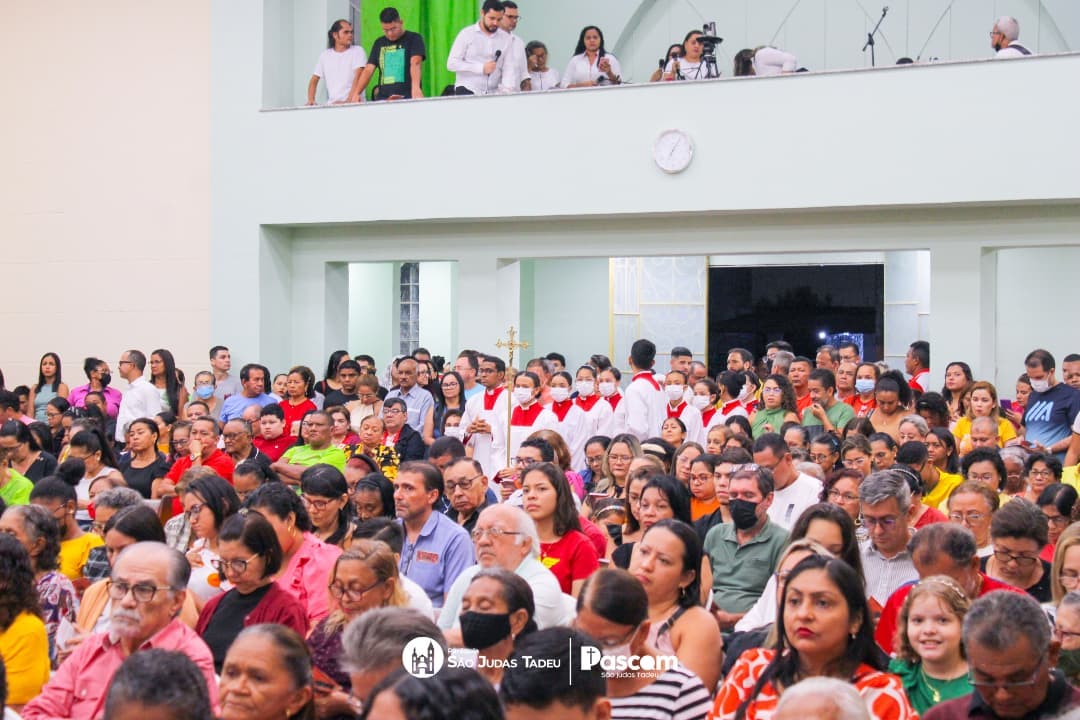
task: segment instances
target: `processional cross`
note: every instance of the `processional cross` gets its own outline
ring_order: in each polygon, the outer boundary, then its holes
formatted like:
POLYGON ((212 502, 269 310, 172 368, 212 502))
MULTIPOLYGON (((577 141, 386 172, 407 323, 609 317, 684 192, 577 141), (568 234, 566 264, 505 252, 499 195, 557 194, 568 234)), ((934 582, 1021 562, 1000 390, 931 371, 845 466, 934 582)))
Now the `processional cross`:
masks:
MULTIPOLYGON (((507 374, 506 378, 508 398, 512 398, 513 388, 513 362, 516 348, 525 349, 529 348, 529 342, 515 342, 517 335, 514 326, 510 326, 507 340, 499 340, 494 344, 499 348, 508 350, 507 374)), ((513 404, 508 400, 506 439, 507 467, 513 467, 511 463, 511 446, 510 437, 512 422, 512 410, 513 404)))

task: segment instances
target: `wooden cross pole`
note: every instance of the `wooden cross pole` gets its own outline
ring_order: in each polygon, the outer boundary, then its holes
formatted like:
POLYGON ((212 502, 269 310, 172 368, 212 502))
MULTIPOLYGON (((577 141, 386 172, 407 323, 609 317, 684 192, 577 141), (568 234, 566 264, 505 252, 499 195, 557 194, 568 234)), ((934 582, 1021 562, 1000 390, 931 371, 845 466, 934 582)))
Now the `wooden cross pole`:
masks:
POLYGON ((514 327, 510 326, 507 340, 499 340, 494 344, 499 348, 508 350, 507 372, 506 377, 508 397, 508 405, 506 435, 506 450, 507 468, 512 467, 511 460, 511 446, 510 437, 512 422, 513 365, 515 350, 529 348, 529 342, 516 342, 516 331, 514 327))

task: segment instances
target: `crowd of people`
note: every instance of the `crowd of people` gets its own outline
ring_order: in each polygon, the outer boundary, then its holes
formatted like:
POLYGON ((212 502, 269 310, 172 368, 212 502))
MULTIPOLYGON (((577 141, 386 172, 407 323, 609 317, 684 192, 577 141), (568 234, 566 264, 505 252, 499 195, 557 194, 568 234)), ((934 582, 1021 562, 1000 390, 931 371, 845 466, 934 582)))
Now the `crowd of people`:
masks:
POLYGON ((1026 356, 1010 401, 959 360, 947 364, 940 392, 930 387, 930 344, 912 342, 901 370, 863 359, 857 343, 818 347, 810 358, 778 339, 759 357, 744 347, 729 349, 724 368, 708 368, 685 347, 671 348, 667 368, 656 368, 657 346, 643 338, 632 345, 624 374, 605 355, 594 355, 575 369, 559 352, 529 359, 518 372, 498 356, 465 349, 450 361, 421 348, 379 370, 370 354, 331 353, 321 379, 305 365, 274 376, 260 363, 248 363, 234 376, 229 348, 216 345, 190 383, 167 349, 121 352, 116 368, 127 389, 113 388, 111 364, 97 357, 84 359, 85 384, 65 383, 60 356, 44 354, 35 383, 0 391, 0 699, 25 718, 357 718, 714 718, 1043 718, 1080 705, 1080 512, 1080 354, 1056 359, 1040 348, 1026 356))
MULTIPOLYGON (((556 89, 620 85, 625 81, 619 60, 606 48, 602 30, 594 24, 581 29, 574 53, 561 73, 548 65, 548 47, 540 40, 525 42, 515 33, 520 17, 518 4, 512 0, 484 0, 478 22, 461 30, 449 51, 445 67, 456 76, 453 84, 438 91, 443 95, 481 95, 544 91, 556 89)), ((335 21, 327 32, 327 48, 319 56, 307 89, 306 105, 315 105, 318 85, 323 82, 329 104, 362 102, 370 86, 372 100, 392 100, 425 97, 420 78, 428 54, 422 35, 405 29, 399 10, 389 6, 380 12, 382 35, 375 40, 369 52, 355 43, 353 24, 343 19, 335 21)), ((695 29, 686 33, 682 41, 670 44, 648 81, 690 81, 717 78, 722 72, 710 55, 719 39, 695 29)), ((769 76, 808 71, 799 65, 795 55, 770 45, 742 49, 733 57, 732 76, 769 76)), ((1019 24, 1013 17, 1001 16, 991 30, 991 46, 997 58, 1014 58, 1033 54, 1019 39, 1019 24)), ((896 64, 915 64, 911 58, 903 57, 896 64)))

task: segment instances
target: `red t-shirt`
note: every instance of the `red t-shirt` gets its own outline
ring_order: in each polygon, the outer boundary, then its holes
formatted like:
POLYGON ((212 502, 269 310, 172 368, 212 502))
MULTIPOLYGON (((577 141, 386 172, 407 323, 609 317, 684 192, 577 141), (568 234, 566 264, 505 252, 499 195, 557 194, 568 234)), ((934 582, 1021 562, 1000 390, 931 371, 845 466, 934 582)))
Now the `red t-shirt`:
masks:
POLYGON ((944 522, 948 520, 947 516, 936 508, 927 506, 927 509, 915 524, 914 529, 918 530, 930 524, 944 522))
POLYGON ((284 434, 290 436, 295 440, 297 435, 292 433, 292 429, 293 423, 301 421, 306 413, 317 410, 316 406, 310 399, 306 399, 301 403, 297 405, 293 405, 286 399, 278 403, 284 412, 284 434))
MULTIPOLYGON (((875 629, 875 639, 879 646, 887 653, 891 655, 894 651, 894 644, 900 610, 905 600, 913 587, 915 583, 909 583, 897 589, 886 602, 875 629)), ((994 579, 980 572, 982 580, 979 597, 996 590, 1003 590, 1024 593, 1024 591, 994 579)))
POLYGON ((801 419, 803 413, 813 402, 812 396, 808 392, 802 399, 796 398, 797 413, 801 419))
POLYGON ((586 535, 579 531, 571 530, 554 543, 541 543, 540 561, 555 575, 564 593, 571 594, 573 581, 583 580, 597 570, 599 566, 595 547, 586 535))
MULTIPOLYGON (((235 464, 230 456, 216 448, 209 456, 202 458, 201 465, 213 469, 219 476, 231 483, 235 464)), ((182 456, 175 462, 165 477, 173 482, 177 482, 183 473, 192 467, 190 456, 182 456)))
POLYGON ((857 394, 844 400, 848 404, 854 409, 856 417, 867 417, 876 407, 876 399, 872 396, 867 402, 862 400, 860 395, 857 394))
POLYGON ((253 445, 261 452, 269 458, 271 462, 277 462, 288 449, 296 444, 296 438, 290 436, 284 432, 282 435, 275 439, 268 440, 260 436, 253 439, 253 445))

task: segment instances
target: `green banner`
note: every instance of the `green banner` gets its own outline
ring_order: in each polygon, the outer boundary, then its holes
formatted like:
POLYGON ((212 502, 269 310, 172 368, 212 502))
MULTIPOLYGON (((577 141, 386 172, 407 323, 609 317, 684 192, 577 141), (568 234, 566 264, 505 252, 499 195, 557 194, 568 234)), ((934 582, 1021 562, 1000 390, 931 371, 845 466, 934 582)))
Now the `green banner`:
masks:
MULTIPOLYGON (((446 60, 455 38, 462 28, 479 21, 479 3, 475 0, 364 0, 361 4, 361 42, 366 52, 370 52, 374 40, 383 34, 379 16, 382 10, 389 5, 399 10, 405 29, 420 34, 425 42, 427 54, 422 67, 422 89, 426 97, 439 96, 446 86, 454 83, 454 74, 446 69, 446 60)), ((367 89, 368 99, 379 80, 377 70, 367 89)))

